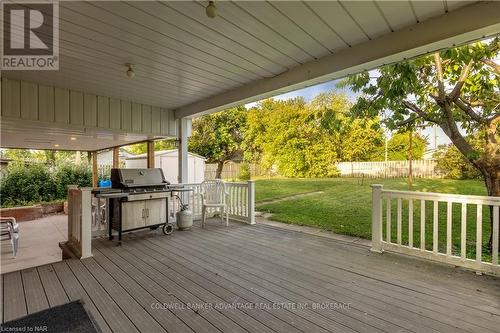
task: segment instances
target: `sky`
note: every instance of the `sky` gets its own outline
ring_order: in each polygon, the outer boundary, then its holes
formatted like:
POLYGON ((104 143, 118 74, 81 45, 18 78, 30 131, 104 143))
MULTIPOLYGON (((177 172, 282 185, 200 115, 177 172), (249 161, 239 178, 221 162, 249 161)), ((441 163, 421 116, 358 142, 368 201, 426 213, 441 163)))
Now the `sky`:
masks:
MULTIPOLYGON (((328 92, 334 90, 346 93, 353 102, 355 101, 358 95, 349 89, 341 89, 336 87, 338 80, 334 80, 301 89, 278 95, 273 97, 274 99, 285 100, 302 96, 307 103, 317 95, 324 92, 328 92)), ((435 146, 452 143, 449 139, 439 127, 434 126, 422 130, 421 134, 427 138, 428 142, 428 149, 434 149, 435 146)), ((248 108, 255 106, 258 102, 246 104, 247 109, 248 108)))

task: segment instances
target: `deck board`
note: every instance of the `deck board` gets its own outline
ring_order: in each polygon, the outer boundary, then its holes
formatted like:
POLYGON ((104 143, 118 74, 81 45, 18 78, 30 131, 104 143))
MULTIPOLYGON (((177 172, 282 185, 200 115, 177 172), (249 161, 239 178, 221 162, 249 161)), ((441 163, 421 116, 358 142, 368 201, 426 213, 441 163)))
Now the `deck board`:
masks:
MULTIPOLYGON (((154 262, 150 266, 159 271, 169 279, 174 282, 179 286, 189 291, 198 298, 201 302, 214 304, 223 303, 223 299, 219 297, 210 290, 203 287, 192 281, 191 276, 185 276, 176 272, 169 266, 154 262)), ((229 309, 223 313, 223 314, 229 318, 248 332, 258 332, 267 333, 272 331, 264 325, 259 322, 238 309, 229 309)), ((137 252, 133 253, 139 257, 141 253, 137 252)), ((146 252, 145 257, 151 254, 146 252)), ((234 330, 230 328, 225 328, 232 331, 234 330)))
POLYGON ((365 246, 263 225, 250 226, 232 222, 228 229, 212 219, 204 230, 196 226, 186 232, 175 232, 170 238, 154 232, 138 232, 125 236, 122 247, 104 239, 93 241, 94 257, 81 260, 71 259, 58 263, 1 275, 0 284, 3 295, 0 319, 7 321, 50 307, 80 298, 103 332, 266 332, 322 332, 413 332, 417 333, 448 332, 496 332, 500 324, 500 278, 481 276, 456 268, 393 254, 373 254, 365 246), (349 309, 312 308, 312 304, 331 304, 350 303, 349 309), (213 305, 250 304, 255 307, 219 308, 213 305), (178 304, 178 308, 154 308, 155 305, 178 304), (211 308, 188 308, 192 305, 211 305, 211 308), (282 306, 287 303, 288 308, 273 308, 273 304, 282 306), (294 307, 300 304, 308 306, 302 309, 294 307))
POLYGON ((8 273, 3 275, 4 288, 3 301, 3 309, 4 311, 3 320, 6 321, 21 317, 27 314, 27 310, 24 292, 24 288, 21 275, 21 272, 17 271, 17 272, 8 273))
MULTIPOLYGON (((467 319, 474 322, 478 326, 495 330, 495 324, 488 322, 492 315, 479 311, 474 311, 467 307, 459 306, 453 303, 448 303, 448 309, 461 310, 461 314, 450 314, 446 313, 443 301, 437 298, 422 297, 415 299, 414 293, 411 289, 399 288, 393 284, 382 283, 373 279, 349 273, 345 279, 345 283, 337 286, 343 288, 349 288, 349 284, 354 280, 357 284, 357 288, 365 287, 363 295, 370 294, 378 299, 385 294, 391 302, 401 304, 403 308, 412 309, 418 313, 424 313, 429 316, 445 320, 456 329, 462 328, 452 319, 467 319), (374 283, 377 287, 377 293, 371 292, 374 283), (379 291, 384 291, 381 295, 379 291)), ((226 264, 231 264, 239 258, 247 258, 242 267, 250 265, 253 259, 260 257, 260 264, 264 265, 266 261, 271 261, 265 272, 269 273, 281 266, 287 267, 288 271, 281 271, 279 275, 289 277, 295 274, 304 275, 300 272, 306 272, 315 281, 320 281, 321 278, 326 279, 330 276, 321 273, 330 272, 339 279, 345 275, 344 271, 323 265, 314 265, 316 258, 307 256, 302 263, 299 259, 305 256, 298 254, 293 255, 293 262, 283 262, 282 257, 277 257, 272 253, 276 251, 276 246, 268 244, 269 249, 264 256, 253 250, 256 246, 252 246, 244 251, 240 250, 245 247, 241 241, 235 240, 223 240, 224 236, 216 238, 206 235, 201 239, 197 239, 192 246, 204 254, 214 250, 218 253, 224 253, 224 241, 229 244, 225 246, 234 248, 233 253, 236 257, 230 260, 226 260, 226 264), (201 243, 209 244, 206 251, 200 251, 201 243), (296 272, 295 267, 303 267, 296 272), (274 257, 275 261, 270 260, 274 257)), ((462 324, 471 329, 476 326, 464 320, 462 324)), ((184 247, 189 240, 184 239, 177 239, 173 242, 182 242, 184 247)), ((251 235, 246 234, 243 239, 251 243, 251 235)), ((295 250, 289 247, 284 249, 289 253, 295 250)), ((266 246, 261 243, 257 243, 257 246, 266 246)))
POLYGON ((45 265, 37 268, 44 289, 46 294, 49 305, 52 307, 64 304, 69 302, 69 299, 54 270, 51 265, 45 265))
POLYGON ((117 282, 154 318, 164 329, 168 331, 184 333, 193 331, 170 311, 163 311, 155 309, 150 305, 160 303, 160 300, 152 296, 147 289, 140 285, 130 277, 123 271, 117 265, 98 250, 94 250, 94 258, 113 278, 117 282))
POLYGON ((27 308, 28 313, 32 313, 41 311, 48 308, 49 306, 46 295, 36 268, 32 268, 30 269, 26 269, 21 272, 23 283, 25 287, 25 296, 27 308))
MULTIPOLYGON (((167 289, 169 284, 163 284, 146 274, 146 272, 140 264, 140 262, 136 263, 131 263, 118 255, 109 255, 109 251, 106 251, 106 255, 110 258, 120 267, 127 272, 127 274, 156 298, 162 304, 185 304, 179 299, 174 291, 171 292, 167 289)), ((167 310, 170 311, 184 322, 195 332, 221 332, 215 327, 200 314, 191 309, 186 311, 182 309, 172 308, 167 310)), ((106 250, 102 250, 103 254, 106 250)), ((117 250, 119 254, 121 252, 117 250)))
MULTIPOLYGON (((209 257, 205 257, 204 264, 205 266, 212 269, 212 274, 216 274, 240 286, 245 286, 253 291, 257 295, 265 299, 265 302, 270 304, 275 303, 294 303, 294 300, 287 298, 287 294, 277 286, 273 289, 269 288, 263 288, 265 282, 259 278, 251 279, 247 274, 246 279, 236 270, 227 270, 228 266, 222 267, 217 265, 215 261, 209 257)), ((344 326, 334 319, 323 316, 317 312, 309 309, 305 310, 295 310, 291 309, 287 314, 291 318, 295 316, 295 325, 301 329, 310 332, 314 331, 323 332, 328 330, 338 332, 353 332, 348 326, 344 326)), ((156 256, 158 260, 168 263, 172 258, 162 258, 160 253, 172 253, 172 251, 163 251, 160 247, 155 254, 151 253, 150 256, 156 256)), ((370 329, 366 325, 364 329, 370 329)), ((139 248, 140 244, 135 247, 139 248)), ((305 299, 300 300, 305 302, 305 299)), ((203 264, 199 262, 198 265, 203 264)), ((376 331, 373 327, 372 330, 376 331)))
POLYGON ((59 262, 61 263, 51 264, 58 277, 70 300, 71 301, 82 300, 84 303, 86 308, 90 313, 103 333, 105 332, 107 333, 112 331, 110 327, 97 308, 90 296, 87 294, 82 286, 71 270, 69 268, 66 262, 59 262))
MULTIPOLYGON (((376 275, 374 271, 368 276, 362 276, 371 271, 368 265, 363 272, 351 268, 358 263, 344 263, 340 266, 342 270, 338 270, 339 265, 338 261, 332 268, 324 258, 318 257, 313 256, 308 258, 308 265, 303 265, 303 269, 310 271, 316 269, 317 273, 320 268, 322 272, 330 272, 339 278, 344 277, 346 283, 353 280, 357 281, 360 287, 365 287, 364 295, 371 290, 374 285, 385 294, 389 296, 392 302, 399 301, 407 303, 415 308, 415 310, 422 311, 422 307, 429 310, 427 314, 435 313, 458 319, 467 319, 473 321, 481 325, 485 324, 484 320, 488 321, 492 315, 480 311, 476 311, 469 306, 460 305, 455 303, 456 298, 451 299, 447 299, 446 294, 436 295, 430 296, 425 293, 428 288, 420 290, 418 293, 414 291, 415 287, 409 286, 405 284, 406 287, 402 287, 395 282, 394 277, 397 276, 397 272, 391 271, 392 274, 385 275, 385 280, 371 278, 376 275), (464 313, 458 314, 449 314, 443 311, 445 308, 464 313), (321 261, 319 266, 314 264, 319 260, 321 261), (343 271, 347 272, 344 275, 343 271)), ((329 257, 328 248, 322 252, 325 258, 329 257)), ((313 252, 306 248, 305 251, 308 255, 313 252)), ((292 251, 294 250, 287 246, 286 251, 292 251)), ((298 253, 295 257, 304 257, 298 253)), ((365 259, 368 263, 371 258, 365 259)), ((490 329, 495 327, 491 324, 490 329)), ((320 277, 316 273, 315 277, 320 277)), ((336 254, 331 253, 332 257, 336 254)), ((248 239, 250 236, 244 236, 248 239)), ((363 262, 363 259, 358 260, 363 262)))
MULTIPOLYGON (((338 297, 326 298, 324 291, 318 293, 313 290, 317 284, 317 280, 309 281, 305 284, 293 286, 293 291, 282 287, 284 281, 283 277, 286 276, 292 279, 299 278, 298 274, 288 272, 284 272, 285 275, 278 273, 274 278, 270 275, 276 271, 277 262, 272 266, 267 266, 264 271, 257 275, 253 274, 244 268, 249 265, 262 265, 262 263, 252 263, 252 258, 245 259, 244 264, 238 264, 238 260, 243 257, 238 253, 237 257, 220 261, 224 266, 218 266, 216 262, 205 256, 200 256, 200 261, 195 262, 197 266, 203 265, 203 262, 211 263, 217 272, 223 269, 227 271, 228 276, 240 276, 243 280, 242 284, 246 280, 265 288, 274 291, 274 294, 286 295, 297 302, 320 303, 340 303, 344 301, 349 302, 350 298, 341 299, 338 297)), ((335 313, 335 319, 341 323, 357 331, 392 331, 397 330, 404 331, 404 326, 398 326, 373 316, 367 316, 365 311, 354 310, 346 313, 338 312, 335 313)), ((198 251, 194 250, 188 255, 193 259, 198 251)), ((327 316, 331 314, 326 311, 321 310, 317 311, 327 316)), ((183 244, 184 248, 188 245, 184 239, 183 244)), ((206 254, 210 252, 204 248, 203 253, 206 254)), ((401 324, 409 324, 405 320, 401 324)), ((379 312, 382 314, 388 312, 379 312)), ((254 273, 260 271, 256 270, 254 273)))
POLYGON ((71 270, 82 286, 95 304, 102 316, 103 316, 110 327, 115 332, 140 332, 134 324, 121 309, 119 305, 117 305, 113 299, 85 267, 80 260, 73 259, 66 261, 71 270))

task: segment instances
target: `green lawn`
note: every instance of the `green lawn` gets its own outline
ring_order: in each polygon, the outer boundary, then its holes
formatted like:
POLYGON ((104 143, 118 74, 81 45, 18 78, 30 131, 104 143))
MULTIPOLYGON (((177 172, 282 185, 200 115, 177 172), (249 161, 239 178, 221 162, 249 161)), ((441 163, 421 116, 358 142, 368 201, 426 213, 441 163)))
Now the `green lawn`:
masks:
MULTIPOLYGON (((370 184, 383 184, 385 189, 402 190, 409 190, 406 180, 402 179, 383 180, 379 179, 365 179, 362 184, 360 179, 340 178, 331 179, 281 179, 257 180, 256 187, 257 210, 271 212, 273 220, 301 225, 315 226, 338 233, 371 239, 371 189, 370 184), (283 197, 299 193, 307 193, 321 190, 323 193, 280 202, 259 204, 260 201, 283 197)), ((412 190, 417 191, 453 193, 476 195, 485 195, 486 191, 483 182, 468 180, 416 179, 414 183, 412 190)), ((476 207, 469 204, 467 212, 467 256, 473 258, 475 254, 476 216, 476 207)), ((452 227, 453 251, 456 255, 460 253, 460 235, 461 207, 457 204, 453 204, 453 223, 452 227)), ((444 251, 446 244, 446 202, 439 204, 439 225, 438 230, 440 251, 444 251)), ((426 201, 426 249, 432 249, 432 202, 426 201)), ((414 202, 414 233, 413 242, 414 246, 420 246, 420 202, 414 202)), ((402 242, 408 245, 408 202, 403 200, 403 207, 402 242)), ((490 231, 489 218, 489 210, 484 206, 483 211, 483 244, 487 243, 490 231)), ((396 241, 396 203, 393 199, 392 206, 392 227, 391 238, 396 241)), ((384 238, 386 237, 385 214, 384 208, 384 238)), ((486 246, 483 246, 483 252, 486 252, 486 246)))

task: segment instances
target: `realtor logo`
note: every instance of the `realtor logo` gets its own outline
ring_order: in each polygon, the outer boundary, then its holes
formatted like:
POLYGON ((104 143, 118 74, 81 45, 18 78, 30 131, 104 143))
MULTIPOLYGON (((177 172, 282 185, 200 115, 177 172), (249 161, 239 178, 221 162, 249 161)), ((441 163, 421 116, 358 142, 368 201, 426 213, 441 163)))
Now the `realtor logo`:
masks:
POLYGON ((33 3, 25 2, 9 3, 2 3, 2 30, 1 34, 3 41, 3 46, 0 66, 2 70, 59 70, 59 7, 57 2, 37 2, 33 3))

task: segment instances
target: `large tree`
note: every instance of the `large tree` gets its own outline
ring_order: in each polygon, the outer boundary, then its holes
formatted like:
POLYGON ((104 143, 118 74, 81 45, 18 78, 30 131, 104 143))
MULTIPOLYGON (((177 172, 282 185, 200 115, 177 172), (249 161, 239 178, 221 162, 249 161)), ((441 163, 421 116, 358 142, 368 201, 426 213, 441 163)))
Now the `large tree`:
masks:
POLYGON ((459 151, 483 176, 489 196, 500 196, 500 148, 499 144, 500 100, 500 66, 498 62, 500 43, 499 37, 490 40, 446 50, 399 63, 381 67, 373 78, 366 72, 349 77, 342 84, 363 93, 353 108, 357 115, 382 115, 389 127, 436 125, 440 127, 459 151), (466 138, 466 134, 478 133, 482 138, 482 143, 478 150, 466 138))
POLYGON ((216 178, 221 178, 223 167, 225 162, 236 158, 241 159, 242 157, 241 145, 246 127, 246 118, 247 110, 243 105, 220 112, 198 118, 193 121, 193 133, 189 140, 189 150, 207 158, 209 163, 217 163, 216 178))

